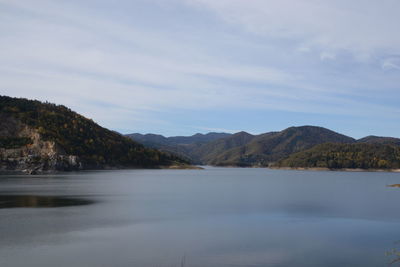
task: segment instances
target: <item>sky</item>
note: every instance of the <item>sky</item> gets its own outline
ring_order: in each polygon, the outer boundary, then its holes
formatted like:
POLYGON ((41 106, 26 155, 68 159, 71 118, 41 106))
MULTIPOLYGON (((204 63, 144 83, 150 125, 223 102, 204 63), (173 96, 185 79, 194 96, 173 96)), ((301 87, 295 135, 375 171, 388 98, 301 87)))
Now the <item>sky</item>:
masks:
POLYGON ((64 0, 0 0, 0 94, 62 104, 108 128, 124 133, 155 133, 171 136, 211 132, 237 132, 243 130, 254 134, 281 130, 291 126, 314 125, 325 127, 356 138, 371 135, 400 137, 400 5, 398 0, 180 0, 64 0))

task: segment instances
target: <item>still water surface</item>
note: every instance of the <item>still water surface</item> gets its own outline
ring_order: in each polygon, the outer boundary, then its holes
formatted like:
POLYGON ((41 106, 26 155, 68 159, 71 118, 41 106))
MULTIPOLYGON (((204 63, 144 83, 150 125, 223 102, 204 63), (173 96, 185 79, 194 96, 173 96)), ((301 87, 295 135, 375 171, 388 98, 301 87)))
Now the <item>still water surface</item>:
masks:
POLYGON ((262 266, 386 266, 393 258, 384 254, 397 246, 400 239, 400 188, 387 187, 388 184, 400 183, 400 173, 382 173, 318 172, 228 168, 208 168, 204 170, 142 170, 98 171, 42 176, 0 176, 0 267, 24 266, 65 267, 75 266, 90 267, 112 266, 119 267, 168 267, 185 265, 189 267, 262 266))

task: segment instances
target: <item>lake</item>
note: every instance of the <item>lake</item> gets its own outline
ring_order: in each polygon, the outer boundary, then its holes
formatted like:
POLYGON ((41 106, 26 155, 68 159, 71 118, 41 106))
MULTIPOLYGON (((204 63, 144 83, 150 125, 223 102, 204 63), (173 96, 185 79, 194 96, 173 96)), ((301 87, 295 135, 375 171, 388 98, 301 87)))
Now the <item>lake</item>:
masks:
POLYGON ((255 266, 385 266, 396 257, 384 254, 393 249, 400 248, 400 188, 386 187, 390 184, 400 183, 400 173, 300 171, 236 168, 216 168, 208 167, 204 170, 138 170, 92 171, 51 175, 26 176, 10 175, 0 175, 0 266, 5 267, 37 266, 66 267, 74 266, 91 267, 111 266, 116 267, 162 267, 185 266, 192 267, 255 266))

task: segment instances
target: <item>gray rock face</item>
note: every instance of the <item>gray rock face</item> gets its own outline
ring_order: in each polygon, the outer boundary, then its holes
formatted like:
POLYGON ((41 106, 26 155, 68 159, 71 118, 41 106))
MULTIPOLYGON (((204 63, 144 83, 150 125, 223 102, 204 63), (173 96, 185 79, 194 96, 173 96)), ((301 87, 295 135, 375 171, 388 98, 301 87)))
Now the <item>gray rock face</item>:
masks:
POLYGON ((49 172, 79 170, 84 167, 78 156, 72 155, 67 155, 55 142, 43 140, 38 131, 24 124, 10 116, 6 116, 2 115, 0 118, 0 137, 2 140, 24 138, 28 138, 32 141, 28 144, 24 144, 19 146, 7 147, 0 147, 0 171, 5 172, 20 172, 30 174, 35 174, 49 172))

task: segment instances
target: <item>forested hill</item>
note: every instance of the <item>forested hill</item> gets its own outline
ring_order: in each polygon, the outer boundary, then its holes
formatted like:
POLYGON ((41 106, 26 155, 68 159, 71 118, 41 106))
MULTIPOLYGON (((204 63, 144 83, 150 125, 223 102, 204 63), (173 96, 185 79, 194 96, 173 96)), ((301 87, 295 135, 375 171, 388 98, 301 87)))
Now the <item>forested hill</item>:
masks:
POLYGON ((355 141, 353 138, 343 135, 322 127, 312 126, 302 126, 298 127, 290 127, 279 132, 271 132, 254 136, 242 145, 221 152, 211 159, 204 157, 206 159, 214 165, 225 166, 235 165, 238 166, 267 166, 272 163, 287 157, 293 153, 308 149, 316 145, 329 142, 340 143, 351 143, 355 141))
POLYGON ((367 136, 356 141, 359 143, 378 144, 383 144, 396 145, 400 146, 400 139, 398 138, 390 137, 372 136, 367 136))
POLYGON ((206 143, 222 138, 232 135, 227 133, 223 133, 209 132, 211 133, 204 134, 198 133, 191 136, 179 136, 165 137, 161 135, 155 134, 142 134, 136 133, 125 135, 132 139, 145 145, 158 147, 167 146, 185 145, 202 144, 206 143))
POLYGON ((58 169, 62 170, 113 167, 154 167, 164 165, 187 163, 176 156, 153 149, 146 148, 142 145, 120 134, 101 127, 93 121, 84 117, 64 106, 24 99, 0 96, 0 151, 1 169, 31 169, 45 170, 58 169))
POLYGON ((363 169, 400 169, 400 147, 395 145, 361 143, 349 144, 339 144, 327 143, 319 145, 307 150, 293 154, 287 158, 278 162, 275 166, 280 167, 292 167, 297 168, 301 167, 308 168, 318 168, 341 169, 347 168, 352 169, 356 168, 363 169))
POLYGON ((270 132, 258 135, 252 135, 246 132, 239 132, 233 135, 221 134, 221 137, 205 143, 187 144, 163 145, 161 141, 164 137, 157 135, 150 135, 138 136, 133 134, 129 136, 135 140, 150 146, 179 154, 189 159, 194 163, 221 166, 268 166, 270 163, 275 162, 288 156, 293 153, 311 148, 312 146, 328 142, 347 143, 354 143, 355 139, 335 132, 325 128, 313 126, 301 126, 299 127, 290 127, 278 132, 270 132))
POLYGON ((400 146, 400 139, 391 137, 368 136, 357 140, 353 138, 322 127, 312 126, 300 126, 298 127, 290 127, 281 131, 254 135, 244 132, 240 132, 231 135, 221 134, 208 142, 189 144, 175 142, 174 144, 161 142, 167 138, 159 135, 131 135, 132 139, 136 137, 145 144, 181 155, 195 163, 200 164, 219 166, 274 166, 344 168, 389 168, 396 167, 396 161, 393 155, 397 150, 396 146, 400 146))

